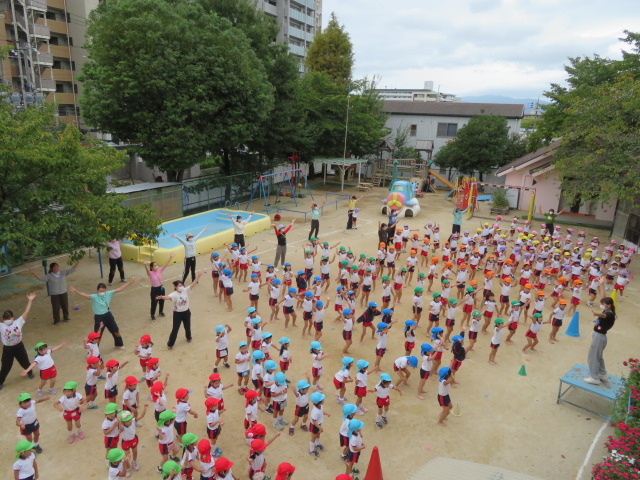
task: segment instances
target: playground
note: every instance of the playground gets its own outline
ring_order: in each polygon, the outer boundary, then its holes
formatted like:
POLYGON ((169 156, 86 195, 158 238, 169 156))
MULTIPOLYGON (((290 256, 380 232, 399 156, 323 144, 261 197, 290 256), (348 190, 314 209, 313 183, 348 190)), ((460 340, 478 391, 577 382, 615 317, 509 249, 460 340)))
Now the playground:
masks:
MULTIPOLYGON (((560 379, 574 364, 585 364, 591 336, 592 320, 588 306, 580 305, 580 337, 559 336, 560 343, 552 345, 542 340, 538 351, 523 355, 524 333, 519 330, 514 345, 502 345, 496 366, 488 365, 489 337, 480 336, 474 352, 470 353, 456 377, 459 386, 450 391, 458 416, 450 416, 447 427, 438 426, 437 382, 427 381, 425 401, 416 397, 417 372, 410 378, 411 387, 401 386, 402 396, 392 392, 388 424, 382 430, 375 427, 375 397, 370 394, 364 401, 370 412, 358 418, 364 422, 363 436, 366 447, 359 463, 363 479, 373 446, 378 446, 385 480, 430 479, 428 463, 440 457, 484 464, 483 472, 503 470, 502 475, 485 478, 589 479, 591 464, 600 460, 604 452, 602 444, 612 430, 601 417, 567 404, 556 404, 560 379)), ((214 325, 228 323, 233 329, 229 336, 229 353, 235 356, 237 343, 244 339, 243 321, 249 302, 244 283, 235 282, 234 311, 228 315, 213 294, 210 274, 205 275, 191 295, 193 342, 188 344, 181 333, 172 351, 165 346, 171 327, 170 313, 154 322, 149 319, 149 281, 141 264, 124 262, 127 279, 137 275, 138 281, 112 300, 112 309, 124 339, 126 350, 116 350, 108 334, 101 343, 102 358, 131 362, 120 372, 121 393, 126 375, 141 376, 134 349, 140 336, 149 333, 154 343, 153 355, 160 358, 162 372, 171 374, 166 392, 170 407, 175 406, 174 390, 182 387, 191 389, 190 406, 201 418, 189 418, 189 431, 204 439, 206 434, 203 391, 215 360, 214 325)), ((99 383, 98 409, 84 411, 82 419, 86 439, 67 445, 65 423, 51 404, 61 396, 60 386, 70 379, 82 384, 85 377, 83 338, 92 328, 93 320, 89 301, 70 293, 71 321, 54 328, 45 286, 33 280, 22 267, 0 281, 3 310, 23 311, 29 290, 38 293, 24 331, 24 341, 32 359, 32 346, 41 341, 53 346, 68 340, 70 344, 54 354, 58 375, 58 395, 37 406, 43 453, 37 456, 41 478, 106 478, 102 430, 104 401, 99 383)), ((266 451, 267 474, 275 478, 275 467, 285 460, 298 467, 293 478, 305 480, 329 480, 345 470, 339 457, 338 432, 341 422, 341 406, 336 404, 332 376, 340 369, 342 324, 335 323, 332 304, 321 341, 328 355, 321 382, 326 395, 323 443, 326 449, 318 458, 308 455, 308 434, 297 430, 292 438, 285 429, 266 451)), ((319 205, 327 201, 320 217, 320 240, 347 246, 355 253, 376 254, 378 222, 387 220, 380 210, 381 200, 390 195, 387 187, 367 191, 313 188, 313 198, 319 205), (348 207, 344 196, 358 195, 358 229, 345 231, 348 207)), ((292 178, 293 188, 303 194, 280 204, 264 205, 264 195, 255 194, 248 208, 287 224, 297 219, 288 236, 287 259, 297 271, 304 265, 303 257, 309 229, 311 195, 292 178)), ((635 314, 640 305, 637 282, 631 282, 619 307, 617 325, 609 334, 609 345, 605 353, 609 373, 619 377, 623 372, 622 362, 637 352, 640 327, 635 314)), ((234 387, 224 391, 225 405, 224 424, 218 445, 234 464, 233 472, 239 479, 247 479, 247 451, 242 424, 245 402, 234 387)), ((19 377, 20 367, 15 363, 1 393, 3 414, 9 419, 0 442, 0 463, 5 471, 14 460, 13 446, 21 438, 13 418, 18 406, 15 400, 22 391, 34 395, 37 381, 19 377)), ((159 456, 154 431, 153 404, 147 400, 148 388, 140 386, 140 402, 151 406, 138 430, 140 471, 131 473, 134 480, 156 479, 159 456)), ((420 197, 420 215, 398 219, 421 234, 426 221, 441 224, 443 237, 450 232, 453 206, 443 190, 420 197)), ((292 365, 287 375, 294 385, 311 369, 308 347, 311 338, 300 339, 301 317, 297 327, 285 332, 282 318, 265 327, 277 339, 286 334, 291 340, 292 365)), ((97 253, 92 250, 67 282, 82 291, 93 292, 100 279, 97 253)), ((277 242, 271 228, 248 236, 247 241, 264 264, 272 263, 277 242)), ((401 324, 391 329, 387 353, 382 362, 383 371, 393 374, 392 361, 404 353, 401 324)), ((566 397, 598 413, 608 413, 609 402, 577 390, 566 397)), ((475 230, 481 223, 495 217, 486 202, 480 202, 474 218, 463 217, 462 229, 475 230)), ((374 360, 375 341, 368 336, 360 346, 356 340, 351 349, 353 359, 374 360)), ((411 298, 407 294, 393 315, 401 323, 411 317, 411 298)), ((182 264, 171 264, 164 273, 165 286, 182 275, 182 264)), ((452 463, 440 462, 439 478, 480 478, 457 476, 452 463)), ((269 416, 261 411, 258 421, 267 427, 267 440, 277 433, 269 416)), ((235 369, 221 369, 223 384, 236 384, 235 369)), ((197 256, 197 269, 210 270, 209 251, 197 256)), ((259 313, 268 320, 267 291, 262 288, 259 313)), ((295 400, 291 392, 285 418, 291 421, 295 400)), ((428 341, 422 323, 418 331, 417 344, 428 341)), ((607 237, 604 231, 587 229, 587 236, 607 237)), ((376 385, 378 375, 369 375, 369 388, 376 385)), ((637 262, 631 263, 631 273, 640 275, 637 262)), ((380 285, 371 298, 379 302, 380 285)), ((353 401, 352 387, 347 388, 347 399, 353 401)), ((528 212, 510 212, 524 219, 528 212)), ((68 269, 65 258, 55 260, 68 269)), ((335 284, 327 294, 334 299, 335 284)), ((354 327, 354 339, 361 327, 354 327)))

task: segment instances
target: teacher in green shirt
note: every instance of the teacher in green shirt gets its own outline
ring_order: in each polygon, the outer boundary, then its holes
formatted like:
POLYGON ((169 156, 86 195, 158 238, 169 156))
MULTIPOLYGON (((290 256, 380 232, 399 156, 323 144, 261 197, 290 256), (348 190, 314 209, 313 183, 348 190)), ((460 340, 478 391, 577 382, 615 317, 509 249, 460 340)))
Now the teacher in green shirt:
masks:
POLYGON ((137 280, 134 276, 127 283, 114 290, 108 290, 104 283, 97 284, 97 293, 93 294, 89 294, 79 291, 73 286, 69 287, 70 291, 86 298, 90 299, 92 308, 94 315, 94 327, 93 331, 101 334, 105 327, 112 335, 115 346, 120 349, 125 349, 122 337, 121 337, 118 326, 110 309, 110 305, 113 295, 122 291, 127 288, 137 280))
POLYGON ((564 209, 557 213, 556 214, 554 209, 549 209, 548 213, 546 214, 545 215, 545 225, 550 235, 554 232, 555 225, 554 227, 555 219, 556 217, 564 212, 564 209))

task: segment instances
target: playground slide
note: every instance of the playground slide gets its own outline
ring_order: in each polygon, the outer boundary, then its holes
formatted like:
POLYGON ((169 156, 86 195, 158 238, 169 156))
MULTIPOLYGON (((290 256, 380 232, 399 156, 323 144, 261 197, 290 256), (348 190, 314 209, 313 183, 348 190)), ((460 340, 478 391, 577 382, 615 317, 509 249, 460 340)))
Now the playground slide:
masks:
POLYGON ((442 183, 448 187, 452 189, 455 189, 455 185, 453 184, 444 177, 437 173, 431 169, 428 169, 428 173, 434 177, 442 183))

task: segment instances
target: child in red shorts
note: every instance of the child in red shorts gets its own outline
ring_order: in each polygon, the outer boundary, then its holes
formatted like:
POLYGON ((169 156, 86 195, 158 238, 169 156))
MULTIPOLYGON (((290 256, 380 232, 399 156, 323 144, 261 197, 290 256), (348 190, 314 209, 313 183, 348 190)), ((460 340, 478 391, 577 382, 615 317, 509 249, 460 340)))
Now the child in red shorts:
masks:
POLYGON ((383 428, 383 424, 387 425, 388 421, 386 414, 388 412, 390 403, 389 392, 391 390, 397 391, 402 397, 402 391, 397 387, 392 384, 392 380, 390 375, 383 372, 380 376, 380 381, 374 388, 369 390, 370 393, 376 393, 377 397, 376 402, 378 409, 376 417, 376 426, 381 429, 383 428))
POLYGON ((54 387, 56 382, 57 372, 51 354, 69 343, 70 342, 64 342, 59 345, 51 349, 48 348, 46 343, 39 343, 34 347, 35 355, 34 361, 32 363, 29 367, 21 372, 21 376, 27 376, 31 370, 37 366, 39 367, 41 380, 37 390, 37 396, 41 398, 43 394, 42 390, 48 380, 50 387, 48 391, 51 395, 56 393, 54 387))
POLYGON ((67 424, 67 429, 69 433, 68 443, 73 443, 76 437, 73 432, 73 421, 77 429, 77 438, 81 440, 85 438, 80 422, 81 412, 85 402, 82 395, 76 392, 78 385, 76 382, 70 381, 64 385, 63 392, 63 396, 54 404, 54 408, 63 413, 63 417, 67 424))

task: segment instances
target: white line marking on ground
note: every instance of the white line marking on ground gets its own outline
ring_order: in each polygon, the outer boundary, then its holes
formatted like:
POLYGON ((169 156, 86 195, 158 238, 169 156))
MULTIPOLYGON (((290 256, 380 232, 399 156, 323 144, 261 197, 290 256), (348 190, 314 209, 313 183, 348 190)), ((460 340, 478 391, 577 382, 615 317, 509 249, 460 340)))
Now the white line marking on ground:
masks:
POLYGON ((594 450, 601 436, 608 424, 606 420, 596 435, 586 455, 585 459, 576 476, 576 480, 581 480, 584 473, 589 463, 594 450))

